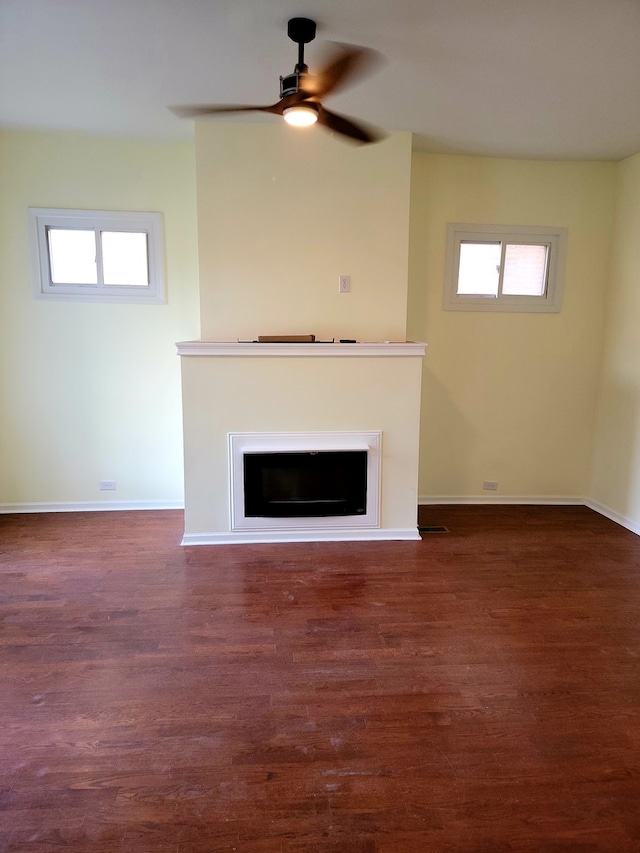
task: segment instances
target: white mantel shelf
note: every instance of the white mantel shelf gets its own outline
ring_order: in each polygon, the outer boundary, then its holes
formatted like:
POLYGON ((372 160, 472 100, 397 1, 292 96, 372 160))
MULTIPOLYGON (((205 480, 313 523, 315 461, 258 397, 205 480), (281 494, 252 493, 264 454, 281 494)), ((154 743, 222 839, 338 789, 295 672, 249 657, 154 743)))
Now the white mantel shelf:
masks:
POLYGON ((179 356, 231 357, 282 356, 307 357, 409 357, 424 356, 427 344, 421 342, 382 342, 330 343, 321 342, 311 343, 270 343, 248 342, 223 342, 194 340, 176 343, 179 356))

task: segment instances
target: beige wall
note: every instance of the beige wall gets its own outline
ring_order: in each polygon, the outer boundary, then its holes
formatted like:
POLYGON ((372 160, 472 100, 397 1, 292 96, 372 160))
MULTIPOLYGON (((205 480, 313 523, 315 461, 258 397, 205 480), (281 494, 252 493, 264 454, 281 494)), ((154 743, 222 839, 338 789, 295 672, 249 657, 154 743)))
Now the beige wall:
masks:
MULTIPOLYGON (((425 360, 419 493, 428 497, 483 497, 482 479, 499 480, 498 500, 506 496, 587 496, 640 526, 638 423, 639 303, 637 233, 640 227, 640 156, 619 164, 528 162, 409 153, 409 136, 395 136, 378 146, 354 149, 328 137, 301 144, 271 125, 209 125, 200 127, 199 181, 212 190, 201 209, 203 337, 215 339, 274 332, 314 332, 320 336, 385 338, 406 336, 429 342, 425 360), (564 225, 570 229, 564 309, 558 316, 449 313, 441 311, 445 224, 450 221, 564 225), (244 239, 231 236, 225 204, 245 223, 244 239), (354 291, 346 297, 337 294, 337 275, 350 273, 354 291), (596 387, 603 351, 600 396, 596 387), (407 262, 410 282, 405 316, 407 262)), ((0 505, 106 501, 179 502, 183 493, 179 369, 173 341, 199 336, 194 146, 60 134, 0 132, 0 390, 3 402, 0 429, 0 505), (164 211, 169 303, 165 306, 124 306, 39 303, 32 297, 26 214, 27 206, 148 209, 164 211), (97 491, 98 479, 116 479, 116 495, 97 491)))
POLYGON ((186 144, 168 144, 75 135, 4 131, 0 133, 0 385, 2 412, 0 431, 0 505, 45 504, 54 508, 62 503, 83 504, 106 501, 180 504, 183 496, 179 359, 175 351, 174 341, 196 336, 199 326, 193 146, 186 144), (162 211, 164 217, 168 304, 164 305, 117 305, 40 302, 33 297, 27 225, 28 206, 162 211), (98 484, 101 479, 117 480, 117 492, 99 492, 98 484))
POLYGON ((640 239, 640 154, 617 165, 617 200, 614 249, 607 303, 606 342, 602 364, 591 495, 595 501, 615 514, 640 533, 640 239))
POLYGON ((412 192, 410 277, 408 337, 428 342, 423 385, 421 456, 419 491, 424 498, 531 496, 542 498, 585 497, 588 493, 597 379, 603 336, 603 314, 612 235, 615 165, 607 163, 535 162, 414 154, 412 192), (445 229, 448 222, 565 226, 569 230, 564 305, 560 314, 504 314, 442 311, 445 253, 445 229), (482 492, 483 480, 498 480, 498 493, 482 492))
POLYGON ((405 340, 408 255, 408 233, 411 161, 411 135, 395 134, 380 144, 362 147, 344 143, 316 127, 299 133, 279 124, 259 124, 200 122, 196 127, 202 338, 212 340, 251 340, 262 334, 313 334, 323 339, 347 337, 368 340, 405 340), (351 293, 338 294, 338 276, 351 275, 351 293))

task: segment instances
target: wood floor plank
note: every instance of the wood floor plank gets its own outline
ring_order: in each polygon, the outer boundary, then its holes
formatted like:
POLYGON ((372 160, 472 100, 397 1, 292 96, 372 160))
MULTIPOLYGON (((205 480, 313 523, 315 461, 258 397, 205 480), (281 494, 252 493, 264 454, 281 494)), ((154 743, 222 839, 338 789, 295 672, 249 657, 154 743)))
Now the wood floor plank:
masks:
POLYGON ((426 853, 640 851, 640 538, 584 507, 421 507, 420 526, 445 527, 445 532, 423 533, 422 541, 181 547, 182 513, 176 511, 0 515, 0 850, 18 853, 212 853, 426 853))

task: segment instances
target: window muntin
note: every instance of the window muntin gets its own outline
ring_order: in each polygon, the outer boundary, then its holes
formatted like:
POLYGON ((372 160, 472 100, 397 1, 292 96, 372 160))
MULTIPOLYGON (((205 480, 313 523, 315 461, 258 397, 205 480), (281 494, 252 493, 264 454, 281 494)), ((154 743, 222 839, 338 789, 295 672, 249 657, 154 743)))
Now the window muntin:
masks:
POLYGON ((557 312, 561 308, 562 278, 566 229, 552 228, 510 226, 481 226, 461 224, 449 224, 447 238, 447 264, 444 307, 448 310, 530 311, 557 312))
POLYGON ((41 209, 30 209, 29 213, 34 261, 36 294, 39 298, 107 302, 164 302, 161 214, 157 213, 138 213, 111 211, 92 211, 41 209))

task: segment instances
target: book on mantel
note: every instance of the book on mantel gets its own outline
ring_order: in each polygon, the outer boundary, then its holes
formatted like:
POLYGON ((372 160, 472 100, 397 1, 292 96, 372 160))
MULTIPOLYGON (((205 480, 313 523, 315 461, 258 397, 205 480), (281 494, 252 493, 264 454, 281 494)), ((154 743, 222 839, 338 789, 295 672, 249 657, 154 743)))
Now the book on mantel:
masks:
POLYGON ((258 343, 311 343, 315 342, 315 335, 311 334, 306 335, 258 335, 258 343))

